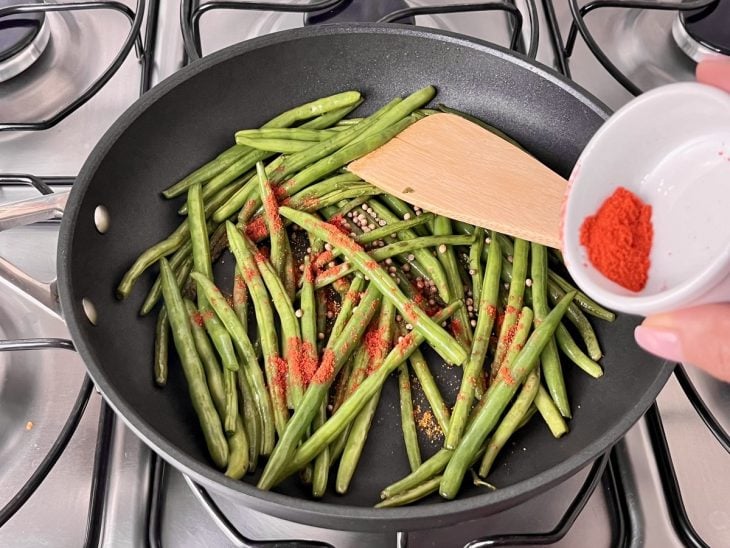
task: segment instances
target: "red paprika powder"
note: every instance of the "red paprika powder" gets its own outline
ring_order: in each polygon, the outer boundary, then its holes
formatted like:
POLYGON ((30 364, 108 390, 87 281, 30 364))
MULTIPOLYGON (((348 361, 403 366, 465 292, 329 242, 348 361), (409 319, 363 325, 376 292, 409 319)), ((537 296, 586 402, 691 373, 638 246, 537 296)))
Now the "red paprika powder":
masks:
POLYGON ((595 268, 608 278, 623 287, 637 292, 643 289, 647 283, 653 234, 651 219, 652 207, 644 203, 635 195, 624 187, 619 187, 601 206, 596 214, 585 218, 580 231, 580 243, 587 249, 589 259, 595 268))

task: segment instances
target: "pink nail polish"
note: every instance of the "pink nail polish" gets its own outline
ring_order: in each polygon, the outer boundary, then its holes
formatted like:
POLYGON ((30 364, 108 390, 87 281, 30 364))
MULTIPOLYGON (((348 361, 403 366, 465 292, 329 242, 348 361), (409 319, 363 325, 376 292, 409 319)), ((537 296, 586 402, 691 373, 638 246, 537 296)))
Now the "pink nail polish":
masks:
POLYGON ((643 326, 639 326, 635 328, 635 341, 646 351, 672 361, 683 361, 683 354, 679 338, 673 330, 659 329, 643 326))

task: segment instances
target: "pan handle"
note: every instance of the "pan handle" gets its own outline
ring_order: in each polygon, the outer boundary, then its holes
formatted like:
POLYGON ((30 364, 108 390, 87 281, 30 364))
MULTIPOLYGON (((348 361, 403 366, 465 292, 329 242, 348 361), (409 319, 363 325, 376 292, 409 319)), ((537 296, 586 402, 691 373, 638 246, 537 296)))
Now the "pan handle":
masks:
POLYGON ((7 281, 20 291, 34 299, 58 317, 61 317, 61 313, 56 281, 55 279, 48 283, 42 282, 37 280, 5 259, 0 256, 0 278, 7 281))
MULTIPOLYGON (((69 190, 45 195, 34 198, 0 205, 0 231, 37 222, 50 220, 59 218, 63 212, 68 198, 69 190)), ((0 257, 0 278, 7 281, 20 291, 30 296, 57 316, 61 316, 56 280, 46 283, 37 280, 8 261, 0 257)))
POLYGON ((37 222, 60 218, 65 208, 68 197, 69 191, 63 191, 45 195, 25 200, 0 205, 0 231, 37 222))

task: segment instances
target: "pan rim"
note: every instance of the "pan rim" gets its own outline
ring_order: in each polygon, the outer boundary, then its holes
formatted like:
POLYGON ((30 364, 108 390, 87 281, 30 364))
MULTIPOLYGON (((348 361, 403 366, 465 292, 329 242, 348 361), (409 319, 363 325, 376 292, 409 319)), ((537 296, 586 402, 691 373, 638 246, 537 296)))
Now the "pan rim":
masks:
POLYGON ((604 119, 609 116, 609 109, 575 84, 550 68, 496 45, 450 32, 404 25, 369 23, 345 23, 306 27, 273 33, 233 45, 197 60, 165 79, 132 104, 113 124, 90 153, 73 186, 59 234, 58 249, 58 285, 62 309, 67 312, 65 319, 77 349, 87 365, 87 370, 106 400, 127 426, 153 450, 177 469, 217 492, 244 496, 248 507, 280 518, 321 527, 362 531, 394 531, 444 526, 484 515, 487 508, 503 509, 517 504, 578 472, 617 442, 652 404, 671 373, 673 364, 663 362, 645 395, 612 428, 591 444, 553 468, 497 491, 446 502, 391 509, 383 509, 327 503, 259 490, 255 485, 227 478, 223 473, 183 452, 158 432, 119 395, 96 364, 94 346, 82 333, 79 323, 85 319, 80 302, 72 300, 71 250, 77 217, 86 191, 105 156, 128 127, 153 104, 180 84, 212 66, 259 48, 312 37, 350 33, 366 33, 411 35, 459 45, 497 57, 535 73, 557 86, 604 119))

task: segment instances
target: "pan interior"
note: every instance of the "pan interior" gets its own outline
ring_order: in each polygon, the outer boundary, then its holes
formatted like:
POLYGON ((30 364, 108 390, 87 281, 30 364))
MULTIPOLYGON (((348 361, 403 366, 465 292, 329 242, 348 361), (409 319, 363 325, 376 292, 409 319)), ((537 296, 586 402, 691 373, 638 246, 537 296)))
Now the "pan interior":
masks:
MULTIPOLYGON (((361 90, 367 101, 354 115, 365 115, 392 98, 433 83, 438 89, 437 101, 479 117, 511 135, 548 166, 567 177, 583 146, 604 120, 604 111, 559 80, 498 50, 432 32, 376 27, 321 28, 252 41, 218 53, 172 78, 144 97, 112 128, 90 158, 81 175, 64 222, 60 254, 62 298, 71 329, 95 380, 116 408, 141 432, 171 457, 216 482, 222 475, 213 474, 179 366, 172 362, 168 387, 159 390, 152 383, 153 317, 139 318, 137 311, 155 276, 150 271, 140 280, 131 297, 121 303, 114 298, 114 288, 139 253, 171 232, 183 219, 175 213, 181 201, 166 202, 159 192, 232 144, 235 130, 258 126, 274 115, 297 104, 347 89, 361 90), (108 231, 101 235, 94 226, 94 209, 105 205, 111 218, 108 231), (97 326, 92 326, 81 313, 81 298, 88 298, 98 310, 97 326)), ((573 412, 569 435, 555 441, 538 418, 517 433, 501 455, 489 481, 502 489, 562 466, 571 458, 578 467, 609 445, 630 426, 625 417, 634 411, 636 419, 656 396, 658 378, 666 374, 657 361, 640 352, 631 341, 636 318, 621 315, 614 324, 594 321, 604 353, 604 378, 593 380, 562 359, 573 412)), ((343 496, 328 493, 322 501, 328 505, 370 507, 378 500, 379 489, 409 472, 400 429, 397 385, 393 378, 385 385, 374 424, 349 493, 343 496)), ((444 367, 431 351, 426 353, 448 403, 453 403, 461 369, 444 367)), ((309 490, 293 479, 280 486, 277 491, 301 499, 310 498, 309 490)), ((230 292, 232 261, 228 256, 216 271, 221 288, 230 292)), ((490 494, 466 480, 460 498, 484 495, 480 500, 488 506, 490 494)), ((435 450, 439 442, 423 439, 424 457, 435 450)), ((255 483, 257 476, 247 476, 244 482, 255 483)), ((255 494, 242 484, 237 489, 255 494)))

